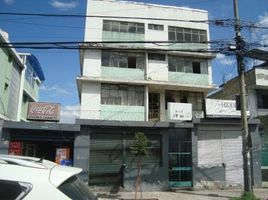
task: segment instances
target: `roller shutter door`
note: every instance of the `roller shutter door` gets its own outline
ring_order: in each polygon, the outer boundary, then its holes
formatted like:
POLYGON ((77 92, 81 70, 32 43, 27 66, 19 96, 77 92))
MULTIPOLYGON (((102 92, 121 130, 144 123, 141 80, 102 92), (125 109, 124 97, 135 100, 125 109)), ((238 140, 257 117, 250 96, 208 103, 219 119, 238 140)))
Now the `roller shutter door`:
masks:
POLYGON ((120 171, 122 164, 123 153, 122 134, 109 134, 95 133, 90 136, 90 147, 89 182, 92 183, 114 183, 119 182, 121 177, 120 175, 120 171))
POLYGON ((226 185, 232 185, 243 184, 243 168, 242 145, 242 141, 241 132, 237 131, 206 130, 198 131, 198 166, 201 168, 208 168, 222 165, 224 162, 226 170, 226 185))

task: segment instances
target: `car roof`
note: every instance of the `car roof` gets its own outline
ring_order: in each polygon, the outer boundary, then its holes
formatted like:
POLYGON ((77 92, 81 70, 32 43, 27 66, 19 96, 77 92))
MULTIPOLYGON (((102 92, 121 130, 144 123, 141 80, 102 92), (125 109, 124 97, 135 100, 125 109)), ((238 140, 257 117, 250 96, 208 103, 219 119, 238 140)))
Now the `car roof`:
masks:
MULTIPOLYGON (((0 154, 0 164, 6 165, 10 165, 10 167, 6 169, 15 171, 12 173, 16 173, 20 170, 25 172, 29 171, 29 174, 30 172, 32 176, 34 176, 34 171, 36 171, 39 175, 41 174, 47 178, 47 180, 56 187, 57 187, 69 178, 80 173, 82 170, 81 168, 62 166, 50 161, 43 159, 32 157, 20 156, 8 155, 4 155, 0 154)), ((27 175, 23 174, 20 175, 25 179, 27 179, 27 175)), ((31 179, 32 178, 30 176, 29 179, 31 179)), ((32 177, 33 180, 34 178, 35 177, 32 177)), ((13 178, 15 177, 14 175, 13 178)))

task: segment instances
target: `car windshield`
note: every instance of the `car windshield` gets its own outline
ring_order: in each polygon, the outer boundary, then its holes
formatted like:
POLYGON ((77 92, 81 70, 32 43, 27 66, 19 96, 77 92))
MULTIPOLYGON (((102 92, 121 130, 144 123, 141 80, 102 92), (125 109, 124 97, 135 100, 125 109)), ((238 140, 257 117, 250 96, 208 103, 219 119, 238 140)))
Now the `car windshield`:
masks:
POLYGON ((64 182, 58 187, 59 190, 65 194, 65 195, 74 200, 95 200, 97 199, 95 195, 91 192, 86 184, 77 177, 76 176, 72 176, 64 182))

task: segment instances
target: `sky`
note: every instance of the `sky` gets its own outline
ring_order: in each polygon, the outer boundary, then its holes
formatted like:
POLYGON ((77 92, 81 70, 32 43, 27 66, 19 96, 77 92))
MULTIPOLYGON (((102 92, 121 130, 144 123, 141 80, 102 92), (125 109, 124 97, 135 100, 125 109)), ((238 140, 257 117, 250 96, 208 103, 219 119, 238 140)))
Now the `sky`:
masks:
MULTIPOLYGON (((74 122, 74 118, 78 116, 79 104, 76 82, 76 78, 80 73, 79 53, 78 50, 47 50, 17 49, 18 52, 29 52, 35 55, 38 59, 44 72, 46 79, 41 87, 39 101, 42 102, 52 102, 61 103, 62 110, 61 115, 61 122, 66 123, 74 122)), ((28 16, 16 16, 0 15, 0 29, 9 33, 9 40, 12 42, 43 42, 66 41, 83 41, 84 33, 85 19, 81 18, 61 18, 28 16)), ((22 0, 0 0, 0 12, 35 13, 64 14, 86 14, 86 0, 22 0)), ((138 2, 157 4, 169 5, 207 10, 209 15, 209 19, 226 19, 233 18, 233 0, 135 0, 138 2)), ((249 21, 268 27, 268 0, 238 0, 239 12, 241 20, 249 21)), ((218 54, 212 63, 213 74, 213 84, 219 85, 237 75, 236 63, 233 56, 227 56, 223 54, 218 54)), ((235 35, 233 27, 210 26, 210 40, 232 40, 235 35)), ((245 28, 242 33, 245 40, 251 43, 256 42, 260 42, 264 44, 268 44, 268 31, 264 29, 256 30, 245 28)), ((247 70, 258 62, 257 61, 247 60, 247 70)), ((102 16, 106 13, 98 13, 102 16)))

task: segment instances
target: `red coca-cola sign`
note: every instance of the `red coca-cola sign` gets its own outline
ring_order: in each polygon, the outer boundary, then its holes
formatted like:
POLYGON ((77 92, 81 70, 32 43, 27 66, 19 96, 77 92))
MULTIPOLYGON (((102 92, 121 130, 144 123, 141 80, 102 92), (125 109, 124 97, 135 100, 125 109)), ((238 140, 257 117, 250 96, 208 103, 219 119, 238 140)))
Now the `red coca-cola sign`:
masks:
POLYGON ((27 119, 29 120, 48 121, 59 121, 60 117, 60 104, 56 103, 50 103, 30 102, 28 105, 28 110, 27 119))

